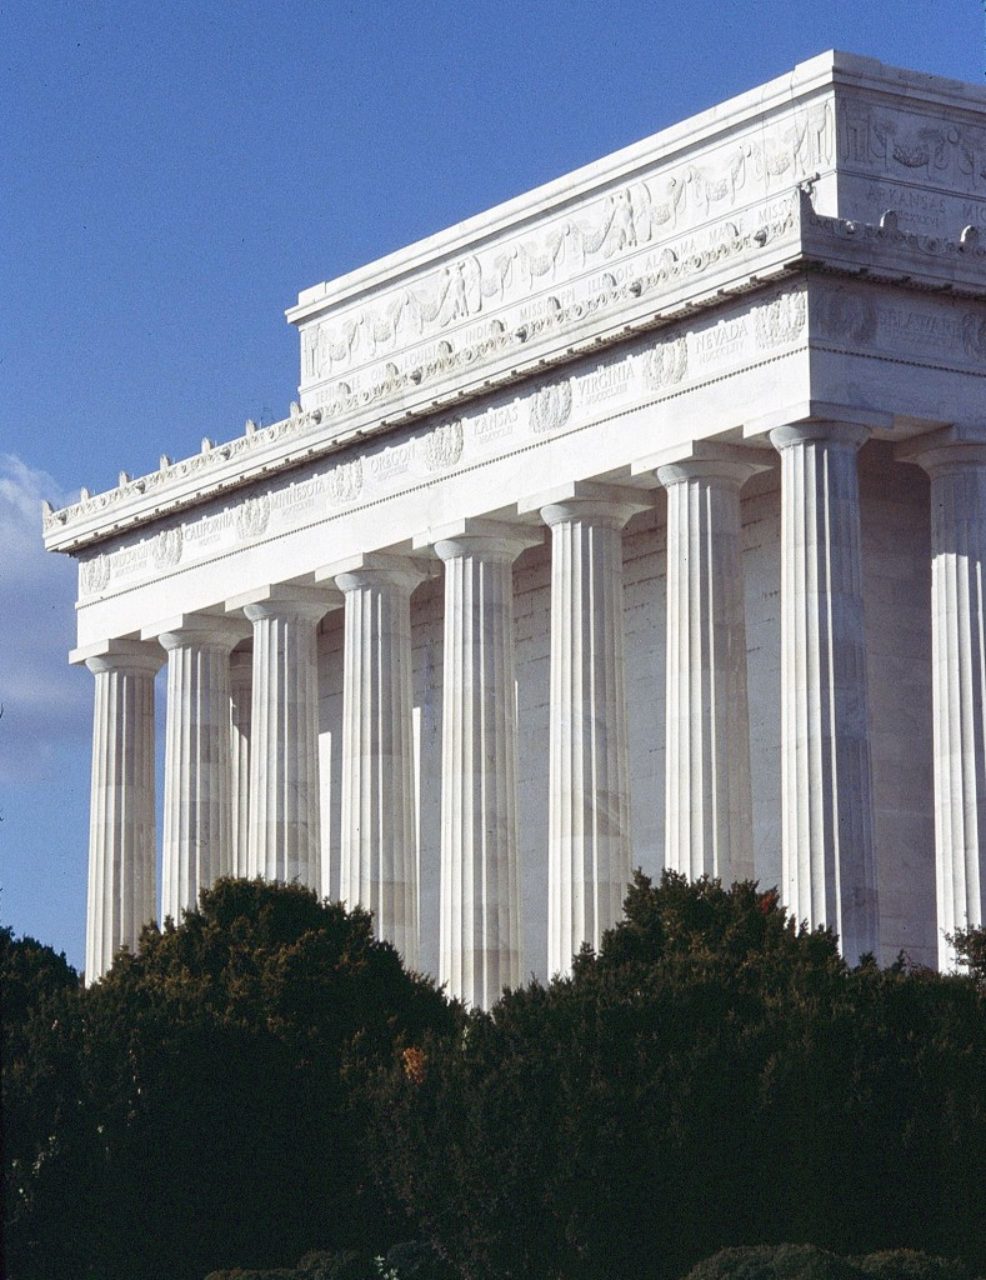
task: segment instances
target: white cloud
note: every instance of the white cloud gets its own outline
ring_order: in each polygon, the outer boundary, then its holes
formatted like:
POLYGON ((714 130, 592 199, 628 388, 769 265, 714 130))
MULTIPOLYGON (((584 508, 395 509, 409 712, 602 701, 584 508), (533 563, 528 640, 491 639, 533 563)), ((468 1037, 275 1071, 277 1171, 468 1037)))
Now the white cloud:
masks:
POLYGON ((67 667, 67 653, 75 641, 76 563, 68 557, 44 552, 41 534, 41 504, 44 497, 61 506, 67 498, 48 474, 31 467, 15 455, 0 453, 0 701, 4 708, 0 728, 0 783, 28 782, 42 775, 57 746, 76 741, 83 748, 91 732, 91 688, 84 673, 67 667))

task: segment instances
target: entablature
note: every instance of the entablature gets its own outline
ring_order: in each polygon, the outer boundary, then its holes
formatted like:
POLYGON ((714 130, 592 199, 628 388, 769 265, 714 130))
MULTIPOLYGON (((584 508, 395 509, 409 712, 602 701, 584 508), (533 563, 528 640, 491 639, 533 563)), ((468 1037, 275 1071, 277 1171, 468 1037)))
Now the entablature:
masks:
MULTIPOLYGON (((521 380, 535 386, 554 366, 573 365, 636 340, 649 331, 690 325, 699 333, 730 300, 743 297, 751 318, 766 334, 787 335, 808 303, 802 294, 813 289, 812 276, 822 273, 942 294, 951 320, 944 336, 976 361, 986 360, 986 316, 974 306, 956 318, 954 300, 986 298, 986 247, 974 228, 957 229, 955 237, 930 237, 902 230, 889 212, 878 226, 816 214, 809 193, 800 188, 788 194, 777 222, 754 232, 720 240, 704 255, 664 258, 649 275, 605 289, 589 312, 570 315, 571 331, 565 331, 565 312, 530 323, 528 333, 505 335, 498 349, 466 359, 464 373, 450 356, 414 382, 411 378, 391 388, 383 386, 346 404, 295 412, 288 419, 263 429, 251 427, 240 439, 217 445, 205 442, 201 453, 66 508, 45 514, 45 540, 49 549, 76 552, 133 528, 163 519, 232 491, 331 454, 341 458, 326 480, 329 501, 344 502, 354 483, 352 467, 342 459, 370 438, 462 410, 466 404, 479 404, 521 380)), ((837 299, 820 323, 818 338, 837 337, 843 328, 853 340, 874 327, 870 308, 858 293, 846 312, 837 299)), ((680 350, 680 346, 661 342, 655 350, 680 350)), ((721 337, 695 340, 724 345, 721 337)))

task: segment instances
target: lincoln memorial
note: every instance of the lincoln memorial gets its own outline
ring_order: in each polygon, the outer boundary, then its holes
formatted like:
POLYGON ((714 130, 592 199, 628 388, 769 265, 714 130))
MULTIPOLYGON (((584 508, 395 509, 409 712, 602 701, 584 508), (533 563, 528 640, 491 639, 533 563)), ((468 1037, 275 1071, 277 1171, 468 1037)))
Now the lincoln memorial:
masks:
POLYGON ((94 708, 86 979, 96 981, 149 920, 180 915, 221 874, 294 881, 373 913, 377 933, 468 1004, 488 1008, 505 986, 562 972, 617 919, 633 866, 773 885, 796 918, 835 929, 850 963, 867 954, 950 968, 953 930, 985 921, 986 842, 986 89, 829 52, 756 89, 350 274, 303 290, 286 316, 299 332, 300 387, 288 414, 152 471, 43 517, 46 547, 78 559, 77 647, 70 658, 92 672, 94 708), (155 716, 166 722, 161 851, 155 824, 155 716), (155 706, 155 674, 165 665, 167 691, 155 706))

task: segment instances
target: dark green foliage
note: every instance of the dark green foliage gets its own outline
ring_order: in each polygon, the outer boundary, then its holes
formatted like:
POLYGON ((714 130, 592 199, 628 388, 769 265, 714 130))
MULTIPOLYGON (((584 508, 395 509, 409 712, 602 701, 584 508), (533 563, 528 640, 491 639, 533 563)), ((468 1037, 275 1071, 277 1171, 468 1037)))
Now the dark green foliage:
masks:
POLYGON ((34 1130, 35 1149, 46 1158, 22 1166, 20 1209, 11 1215, 9 1244, 13 1280, 66 1276, 145 1277, 198 1280, 217 1265, 277 1267, 316 1245, 337 1249, 371 1243, 380 1251, 408 1233, 393 1203, 377 1188, 364 1159, 359 1114, 350 1104, 350 1076, 358 1064, 385 1057, 429 1028, 450 1026, 455 1015, 432 984, 405 974, 395 950, 373 939, 368 915, 320 902, 306 889, 224 880, 202 895, 201 907, 176 928, 145 930, 138 956, 122 954, 105 980, 77 996, 66 1018, 37 1035, 30 1050, 38 1073, 54 1063, 49 1119, 34 1130))
POLYGON ((489 1015, 471 1014, 463 1037, 426 1040, 413 1071, 402 1061, 372 1084, 375 1162, 389 1177, 412 1217, 469 1280, 604 1280, 625 1274, 639 1280, 672 1280, 718 1247, 790 1240, 856 1253, 907 1246, 984 1262, 983 1189, 986 1184, 986 1006, 974 981, 895 967, 846 969, 830 933, 796 930, 778 906, 776 894, 665 875, 658 887, 639 876, 627 899, 627 919, 606 937, 599 957, 580 955, 572 979, 509 993, 489 1015))
POLYGON ((366 1251, 348 1250, 340 1252, 313 1251, 303 1256, 296 1268, 263 1271, 234 1269, 212 1272, 205 1280, 333 1280, 411 1280, 457 1280, 456 1274, 443 1265, 427 1244, 416 1240, 394 1244, 384 1256, 371 1257, 366 1251))
POLYGON ((761 1246, 724 1249, 695 1266, 684 1280, 862 1280, 860 1273, 848 1260, 809 1244, 792 1245, 782 1244, 777 1246, 761 1246))
POLYGON ((392 949, 373 940, 367 916, 318 902, 308 892, 234 880, 218 884, 179 928, 146 931, 138 956, 121 956, 107 980, 82 993, 69 966, 38 944, 1 939, 9 1025, 4 1047, 8 1268, 13 1280, 234 1280, 375 1280, 381 1269, 408 1280, 676 1280, 694 1267, 690 1280, 970 1280, 986 1271, 986 987, 981 930, 956 938, 970 973, 946 978, 899 963, 846 969, 830 933, 795 929, 771 893, 666 875, 657 886, 638 876, 627 899, 627 919, 606 936, 599 956, 583 951, 570 978, 509 993, 490 1014, 463 1014, 426 983, 404 973, 392 949))
POLYGON ((864 1276, 880 1280, 972 1280, 971 1272, 965 1264, 956 1260, 932 1256, 913 1250, 895 1249, 849 1259, 864 1276))
POLYGON ((8 1222, 31 1213, 35 1186, 46 1178, 53 1149, 51 1139, 64 1117, 61 1081, 73 1068, 72 1039, 58 1033, 71 1027, 78 998, 79 976, 62 955, 28 937, 15 939, 10 928, 0 929, 0 984, 3 1012, 2 1059, 2 1095, 5 1215, 8 1222), (41 1041, 60 1046, 59 1050, 42 1056, 34 1050, 41 1041))
POLYGON ((968 1269, 961 1263, 909 1250, 893 1250, 852 1258, 845 1258, 811 1245, 775 1245, 723 1249, 694 1267, 684 1280, 972 1280, 968 1269))
POLYGON ((982 985, 986 985, 986 927, 957 930, 952 940, 956 949, 957 959, 966 966, 970 975, 982 985))

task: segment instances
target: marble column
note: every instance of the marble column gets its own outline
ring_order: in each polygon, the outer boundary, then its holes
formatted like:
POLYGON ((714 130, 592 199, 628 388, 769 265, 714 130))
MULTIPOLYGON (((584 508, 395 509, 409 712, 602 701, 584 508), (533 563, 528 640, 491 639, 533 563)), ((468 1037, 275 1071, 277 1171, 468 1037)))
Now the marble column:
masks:
POLYGON ((252 672, 253 658, 251 650, 237 650, 230 657, 230 736, 232 815, 231 833, 232 875, 239 877, 249 876, 249 771, 252 700, 252 672))
POLYGON ((667 597, 665 865, 693 879, 708 874, 728 884, 754 876, 745 613, 741 543, 740 491, 747 478, 767 467, 747 450, 725 445, 696 443, 656 467, 657 478, 667 491, 667 597))
POLYGON ((275 882, 300 884, 321 892, 319 820, 317 626, 334 599, 324 589, 286 584, 268 587, 229 603, 228 608, 240 607, 253 626, 253 643, 248 874, 275 882))
POLYGON ((418 888, 413 769, 410 595, 424 575, 411 559, 393 554, 360 555, 330 571, 345 598, 341 845, 341 897, 350 907, 358 905, 373 913, 376 935, 393 943, 410 969, 419 967, 418 888))
POLYGON ((549 876, 548 973, 570 973, 573 957, 586 941, 598 951, 603 933, 619 920, 631 875, 632 848, 630 826, 624 652, 622 529, 632 515, 651 506, 650 496, 638 490, 590 482, 576 482, 519 504, 521 513, 536 508, 552 533, 551 653, 549 721, 549 876))
POLYGON ((490 1008, 506 986, 516 986, 522 979, 522 948, 516 802, 516 700, 513 652, 513 560, 525 547, 542 541, 542 532, 488 520, 466 520, 433 532, 415 545, 431 544, 445 566, 445 613, 444 632, 440 977, 451 995, 474 1007, 490 1008))
POLYGON ((99 652, 78 655, 95 676, 85 982, 92 985, 110 969, 115 953, 123 947, 135 951, 142 927, 156 916, 156 845, 154 785, 154 676, 165 658, 158 646, 118 639, 99 646, 99 652))
POLYGON ((782 851, 785 905, 801 920, 830 927, 839 934, 842 952, 850 964, 878 948, 877 896, 873 846, 873 816, 864 622, 861 583, 860 528, 857 452, 868 433, 863 427, 829 422, 810 422, 775 428, 769 436, 782 457, 782 851))
POLYGON ((232 872, 232 800, 229 720, 230 697, 230 652, 244 634, 244 625, 235 619, 203 615, 185 615, 142 632, 144 639, 156 638, 168 656, 166 752, 165 756, 161 918, 181 922, 183 911, 197 907, 200 891, 232 872))
POLYGON ((939 965, 942 970, 956 969, 955 950, 947 938, 957 930, 986 924, 986 631, 984 575, 986 568, 986 432, 976 432, 969 438, 959 430, 949 429, 907 444, 908 458, 925 468, 931 480, 933 752, 935 789, 936 875, 939 965))

